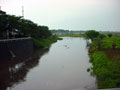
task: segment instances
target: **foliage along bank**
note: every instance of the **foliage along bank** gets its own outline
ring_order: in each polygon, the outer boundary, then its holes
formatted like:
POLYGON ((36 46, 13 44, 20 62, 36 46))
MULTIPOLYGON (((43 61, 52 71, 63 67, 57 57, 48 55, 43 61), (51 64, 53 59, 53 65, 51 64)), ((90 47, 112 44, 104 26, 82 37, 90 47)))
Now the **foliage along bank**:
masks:
POLYGON ((55 36, 51 36, 45 39, 37 38, 32 38, 34 42, 34 46, 37 48, 44 48, 51 45, 53 43, 58 41, 56 40, 62 40, 62 38, 58 38, 58 37, 54 35, 55 36))
POLYGON ((0 39, 4 39, 19 38, 28 37, 32 37, 32 38, 34 42, 35 47, 44 47, 52 43, 53 42, 55 42, 58 38, 56 36, 52 36, 52 35, 48 27, 46 26, 41 26, 31 21, 32 20, 24 19, 23 17, 12 15, 4 14, 0 14, 0 39))
MULTIPOLYGON (((92 39, 92 43, 90 45, 89 52, 91 59, 90 61, 93 65, 93 67, 89 68, 91 69, 91 73, 94 75, 96 75, 98 84, 98 88, 102 89, 109 88, 120 88, 120 37, 118 36, 106 35, 106 36, 104 35, 103 37, 103 34, 101 39, 101 34, 97 32, 98 33, 97 37, 96 35, 94 35, 96 31, 88 31, 86 35, 86 36, 88 39, 92 39), (90 33, 89 32, 93 32, 92 34, 90 33), (87 34, 89 33, 89 35, 87 34)), ((87 70, 89 71, 89 69, 87 70)))

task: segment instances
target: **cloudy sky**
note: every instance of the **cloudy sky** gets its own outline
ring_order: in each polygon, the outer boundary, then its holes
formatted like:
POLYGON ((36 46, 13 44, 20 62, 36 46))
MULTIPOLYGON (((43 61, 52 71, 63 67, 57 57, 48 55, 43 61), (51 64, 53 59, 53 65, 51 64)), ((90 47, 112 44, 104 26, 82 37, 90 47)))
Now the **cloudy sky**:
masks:
POLYGON ((120 29, 120 0, 0 0, 0 4, 1 8, 9 14, 13 14, 19 16, 23 15, 22 14, 22 6, 24 6, 25 16, 26 19, 29 19, 40 25, 45 25, 49 27, 51 29, 60 29, 79 30, 90 30, 92 29, 101 31, 104 30, 115 31, 119 31, 120 29))

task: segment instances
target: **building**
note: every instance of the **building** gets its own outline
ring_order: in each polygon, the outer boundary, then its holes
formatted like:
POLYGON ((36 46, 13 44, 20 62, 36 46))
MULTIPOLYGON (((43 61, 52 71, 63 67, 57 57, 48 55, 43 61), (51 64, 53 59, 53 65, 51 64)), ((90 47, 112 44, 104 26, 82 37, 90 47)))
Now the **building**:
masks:
POLYGON ((0 11, 0 15, 3 15, 7 13, 1 10, 0 11))

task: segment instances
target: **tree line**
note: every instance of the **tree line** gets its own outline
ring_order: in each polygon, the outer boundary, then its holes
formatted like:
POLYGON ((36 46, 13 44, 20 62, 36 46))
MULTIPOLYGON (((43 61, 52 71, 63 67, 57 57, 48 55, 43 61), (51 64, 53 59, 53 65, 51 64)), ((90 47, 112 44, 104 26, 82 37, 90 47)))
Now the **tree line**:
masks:
POLYGON ((18 38, 27 37, 42 38, 46 38, 52 35, 47 26, 41 26, 37 24, 30 20, 26 19, 25 19, 22 17, 13 15, 1 14, 0 17, 0 39, 13 38, 18 38))

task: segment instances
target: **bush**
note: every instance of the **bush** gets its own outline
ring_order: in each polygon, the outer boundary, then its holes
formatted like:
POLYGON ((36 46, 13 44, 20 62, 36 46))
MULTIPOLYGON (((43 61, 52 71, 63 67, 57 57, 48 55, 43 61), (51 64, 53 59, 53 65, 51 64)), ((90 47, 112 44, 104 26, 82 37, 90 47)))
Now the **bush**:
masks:
MULTIPOLYGON (((116 77, 114 72, 114 68, 111 61, 109 61, 109 60, 104 52, 98 51, 94 52, 91 56, 92 60, 91 60, 93 64, 93 72, 97 77, 98 83, 98 87, 101 88, 111 88, 118 87, 118 82, 117 82, 120 78, 116 77), (116 78, 117 79, 114 78, 115 76, 116 78)), ((120 73, 118 76, 120 77, 120 73)))
POLYGON ((90 30, 86 32, 85 35, 87 39, 91 39, 93 42, 93 39, 98 37, 99 36, 99 32, 98 32, 94 30, 90 30))
POLYGON ((34 43, 35 48, 43 48, 50 45, 58 40, 62 40, 63 39, 56 37, 58 36, 51 36, 45 39, 36 38, 32 38, 34 43))
POLYGON ((109 35, 108 33, 108 37, 112 37, 112 36, 111 32, 109 35))

